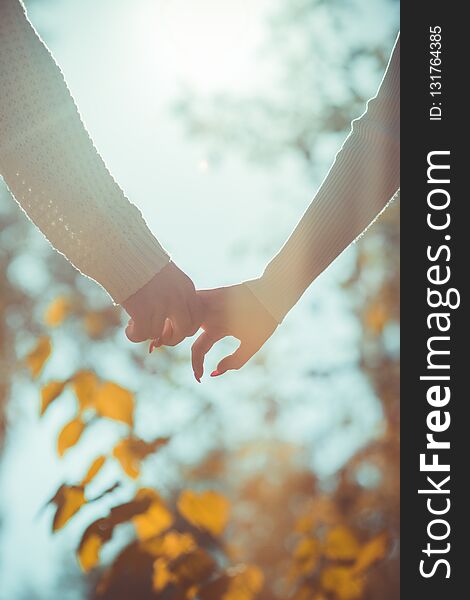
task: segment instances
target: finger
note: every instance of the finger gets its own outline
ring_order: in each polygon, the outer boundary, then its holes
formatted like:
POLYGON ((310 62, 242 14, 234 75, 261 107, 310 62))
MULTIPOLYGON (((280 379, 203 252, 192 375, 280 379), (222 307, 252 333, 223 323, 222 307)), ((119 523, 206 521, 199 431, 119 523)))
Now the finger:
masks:
POLYGON ((165 319, 164 311, 156 309, 152 314, 150 319, 136 319, 138 320, 130 319, 125 331, 126 335, 130 341, 136 343, 145 341, 149 339, 158 339, 161 335, 165 319))
POLYGON ((249 359, 259 350, 260 346, 258 346, 241 342, 239 346, 235 352, 221 360, 217 366, 217 369, 210 375, 213 377, 221 375, 229 370, 237 370, 244 366, 249 359))
POLYGON ((165 342, 165 345, 172 346, 176 346, 189 335, 192 329, 191 324, 191 317, 187 306, 185 302, 182 300, 170 307, 170 312, 169 316, 171 320, 172 329, 172 333, 165 342))
POLYGON ((135 321, 131 319, 128 324, 125 330, 125 334, 130 341, 136 343, 142 342, 149 339, 151 337, 150 328, 150 324, 146 321, 139 320, 135 321))
POLYGON ((153 313, 152 317, 151 330, 151 336, 153 340, 157 340, 159 342, 161 338, 163 333, 166 320, 166 315, 159 311, 153 313))
POLYGON ((173 328, 171 320, 167 317, 164 324, 163 330, 155 346, 160 347, 166 345, 170 342, 173 336, 173 328))
POLYGON ((214 336, 205 331, 196 339, 196 340, 193 344, 191 350, 191 354, 192 366, 195 378, 199 383, 204 371, 204 362, 205 356, 210 350, 215 343, 225 336, 214 336))

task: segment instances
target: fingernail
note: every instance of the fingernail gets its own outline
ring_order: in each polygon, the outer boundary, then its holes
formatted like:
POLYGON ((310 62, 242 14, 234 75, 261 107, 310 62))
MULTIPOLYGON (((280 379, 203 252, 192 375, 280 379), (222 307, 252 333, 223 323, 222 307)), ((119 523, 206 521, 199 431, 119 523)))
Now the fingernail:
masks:
POLYGON ((157 343, 157 339, 156 341, 155 339, 151 341, 149 347, 149 353, 150 355, 157 346, 158 348, 157 343))
POLYGON ((201 381, 200 377, 198 377, 195 373, 194 376, 197 382, 200 383, 201 383, 201 381))
POLYGON ((217 370, 214 370, 211 374, 210 376, 212 377, 216 377, 222 375, 222 373, 217 370))

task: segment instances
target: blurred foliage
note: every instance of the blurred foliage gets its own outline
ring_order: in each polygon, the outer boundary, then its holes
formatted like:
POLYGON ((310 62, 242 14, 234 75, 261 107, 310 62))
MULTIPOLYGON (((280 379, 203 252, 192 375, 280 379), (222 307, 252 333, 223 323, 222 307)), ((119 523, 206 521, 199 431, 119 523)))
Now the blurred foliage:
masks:
MULTIPOLYGON (((125 425, 127 429, 107 455, 97 456, 88 467, 81 481, 62 484, 48 503, 56 506, 51 531, 59 531, 84 507, 114 493, 128 476, 136 482, 133 497, 127 502, 118 504, 86 527, 77 548, 77 557, 83 572, 99 569, 93 598, 126 599, 131 592, 133 598, 198 598, 202 600, 245 600, 274 597, 299 599, 324 598, 355 600, 365 597, 368 572, 390 552, 391 538, 390 524, 377 518, 385 499, 375 490, 367 494, 352 482, 353 469, 365 459, 370 461, 373 448, 365 449, 363 457, 356 456, 342 472, 339 486, 333 494, 319 493, 314 475, 296 468, 292 460, 296 449, 276 443, 241 447, 237 457, 210 455, 206 462, 185 474, 187 482, 201 481, 201 468, 206 478, 217 477, 223 472, 232 489, 225 494, 209 489, 202 490, 182 489, 165 499, 154 489, 139 486, 141 462, 171 442, 171 437, 145 441, 137 437, 134 431, 135 398, 133 393, 112 382, 102 380, 92 371, 79 371, 64 381, 53 380, 42 385, 40 414, 44 416, 70 387, 75 395, 76 415, 58 434, 57 451, 60 457, 79 442, 84 429, 100 419, 109 419, 125 425), (275 472, 275 481, 254 472, 247 480, 229 475, 235 466, 260 452, 271 460, 268 472, 275 472), (112 539, 115 529, 125 524, 133 524, 133 534, 108 567, 100 568, 101 549, 112 539), (88 487, 100 474, 105 465, 114 459, 121 469, 118 479, 96 496, 89 496, 88 487), (269 537, 260 530, 270 528, 269 537)), ((33 377, 37 377, 51 353, 50 338, 41 338, 25 359, 33 377)), ((381 455, 383 439, 375 450, 381 455)))
MULTIPOLYGON (((311 175, 325 170, 321 157, 322 143, 331 136, 341 144, 352 120, 361 114, 373 90, 365 82, 373 73, 383 73, 398 27, 398 2, 394 0, 379 0, 383 20, 390 16, 390 8, 397 9, 388 27, 381 23, 383 31, 390 30, 386 36, 364 36, 360 20, 367 20, 375 4, 366 0, 278 0, 269 18, 269 36, 261 55, 275 60, 274 85, 267 90, 265 85, 255 94, 239 95, 221 92, 205 97, 190 89, 184 90, 174 109, 183 119, 189 134, 212 144, 214 153, 222 153, 235 146, 252 162, 272 165, 289 154, 305 163, 311 175)), ((370 27, 375 26, 374 17, 370 16, 370 27)))
MULTIPOLYGON (((398 202, 391 206, 356 245, 356 269, 343 285, 361 327, 359 366, 367 375, 383 406, 384 420, 381 434, 347 462, 327 488, 303 462, 301 449, 268 436, 229 452, 220 441, 200 462, 183 465, 170 461, 171 468, 180 471, 180 484, 160 491, 156 473, 152 487, 142 484, 142 466, 147 459, 166 452, 179 432, 144 440, 137 432, 136 392, 100 375, 102 365, 96 362, 92 347, 127 355, 145 382, 152 369, 135 348, 124 348, 116 342, 122 315, 56 253, 40 250, 35 258, 45 278, 39 287, 24 285, 16 275, 16 266, 35 246, 37 235, 19 210, 5 198, 0 205, 0 406, 1 440, 5 427, 5 408, 13 378, 22 377, 21 363, 40 388, 40 413, 44 418, 69 396, 74 398, 75 414, 57 433, 57 454, 66 458, 103 420, 116 429, 117 441, 93 459, 73 481, 63 482, 46 505, 53 508, 52 531, 58 531, 92 506, 102 514, 88 524, 77 541, 77 560, 86 576, 87 598, 124 599, 274 600, 394 600, 398 599, 399 485, 399 359, 389 340, 397 333, 399 318, 399 253, 398 202), (65 379, 44 379, 43 368, 53 357, 61 335, 74 342, 80 358, 65 379), (105 473, 117 475, 110 483, 105 473), (51 300, 45 307, 42 294, 51 300), (111 556, 103 551, 111 545, 111 556)), ((280 65, 280 95, 272 98, 223 96, 201 99, 189 91, 177 107, 190 133, 220 147, 228 144, 243 151, 252 161, 264 163, 296 156, 314 177, 322 139, 347 132, 351 118, 361 112, 367 96, 355 79, 356 68, 376 72, 383 70, 393 38, 373 46, 364 45, 353 13, 360 1, 285 0, 270 21, 271 42, 268 48, 280 65), (328 39, 340 40, 334 53, 328 39)), ((182 387, 173 374, 177 357, 160 350, 159 375, 174 387, 182 387)), ((213 416, 207 403, 199 403, 205 426, 213 416)), ((266 428, 277 417, 268 410, 266 428)))

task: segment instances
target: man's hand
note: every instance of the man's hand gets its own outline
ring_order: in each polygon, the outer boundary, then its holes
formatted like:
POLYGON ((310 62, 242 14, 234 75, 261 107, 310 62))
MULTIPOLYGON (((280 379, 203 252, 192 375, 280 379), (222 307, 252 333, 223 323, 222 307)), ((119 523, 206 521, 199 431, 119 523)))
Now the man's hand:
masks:
POLYGON ((140 342, 151 339, 158 343, 165 327, 165 345, 175 346, 186 337, 194 335, 200 327, 203 316, 202 301, 197 295, 191 279, 180 270, 174 263, 170 262, 145 285, 122 304, 131 318, 126 329, 126 335, 131 342, 140 342))
POLYGON ((240 345, 236 351, 219 362, 216 370, 211 373, 212 377, 220 375, 231 369, 240 369, 262 346, 275 330, 278 324, 247 286, 242 284, 233 286, 196 292, 204 305, 204 318, 201 326, 205 330, 192 345, 192 364, 195 378, 199 383, 203 374, 205 356, 216 342, 227 336, 232 336, 240 339, 240 345))

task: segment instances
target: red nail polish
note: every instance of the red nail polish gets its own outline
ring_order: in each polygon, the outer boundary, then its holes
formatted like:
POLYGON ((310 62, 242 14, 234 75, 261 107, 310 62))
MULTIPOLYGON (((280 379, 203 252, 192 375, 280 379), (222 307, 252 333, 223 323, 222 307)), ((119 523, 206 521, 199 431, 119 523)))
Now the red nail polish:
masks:
POLYGON ((210 376, 212 377, 216 377, 222 374, 218 370, 214 370, 211 374, 210 376))
POLYGON ((200 383, 201 383, 201 380, 198 376, 194 375, 197 382, 200 383))
POLYGON ((151 341, 149 347, 149 354, 151 354, 156 347, 159 347, 156 345, 157 339, 156 341, 155 339, 151 341))

